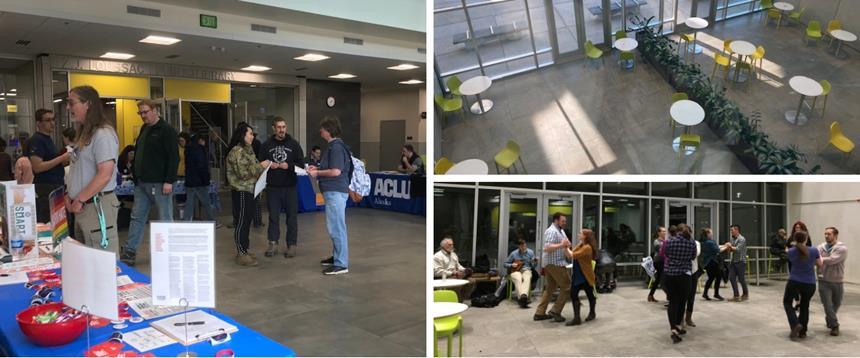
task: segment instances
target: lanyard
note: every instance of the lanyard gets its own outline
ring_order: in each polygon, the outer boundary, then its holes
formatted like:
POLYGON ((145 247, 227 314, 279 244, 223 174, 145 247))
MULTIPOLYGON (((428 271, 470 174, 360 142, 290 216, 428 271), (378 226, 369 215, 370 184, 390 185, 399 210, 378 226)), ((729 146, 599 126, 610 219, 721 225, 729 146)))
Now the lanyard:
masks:
POLYGON ((94 195, 93 200, 94 204, 98 217, 99 222, 99 226, 102 237, 100 244, 102 249, 107 249, 109 243, 108 242, 107 232, 104 213, 99 199, 101 193, 94 195))

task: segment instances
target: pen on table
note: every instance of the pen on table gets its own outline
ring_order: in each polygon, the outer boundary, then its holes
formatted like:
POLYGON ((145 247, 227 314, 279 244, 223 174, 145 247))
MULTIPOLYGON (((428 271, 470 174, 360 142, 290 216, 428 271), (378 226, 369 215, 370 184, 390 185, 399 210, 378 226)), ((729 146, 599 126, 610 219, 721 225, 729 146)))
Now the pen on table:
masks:
MULTIPOLYGON (((195 321, 191 322, 188 322, 187 325, 201 325, 205 324, 205 321, 195 321)), ((174 326, 183 326, 187 324, 183 322, 182 322, 178 323, 174 323, 174 326)))

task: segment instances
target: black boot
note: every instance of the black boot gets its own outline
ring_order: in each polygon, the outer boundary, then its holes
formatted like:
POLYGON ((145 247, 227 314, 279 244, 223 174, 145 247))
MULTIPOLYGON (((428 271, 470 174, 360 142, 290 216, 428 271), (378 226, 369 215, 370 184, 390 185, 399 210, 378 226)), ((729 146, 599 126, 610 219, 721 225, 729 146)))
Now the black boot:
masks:
POLYGON ((685 317, 685 322, 688 327, 696 327, 696 326, 692 320, 692 313, 691 311, 687 311, 685 317))
POLYGON ((595 312, 596 301, 590 301, 589 304, 589 308, 590 310, 588 315, 585 319, 586 322, 594 320, 596 317, 596 310, 595 312))
POLYGON ((570 326, 579 325, 582 323, 580 316, 581 305, 578 299, 573 302, 574 316, 574 318, 570 320, 570 321, 566 323, 566 326, 570 326))

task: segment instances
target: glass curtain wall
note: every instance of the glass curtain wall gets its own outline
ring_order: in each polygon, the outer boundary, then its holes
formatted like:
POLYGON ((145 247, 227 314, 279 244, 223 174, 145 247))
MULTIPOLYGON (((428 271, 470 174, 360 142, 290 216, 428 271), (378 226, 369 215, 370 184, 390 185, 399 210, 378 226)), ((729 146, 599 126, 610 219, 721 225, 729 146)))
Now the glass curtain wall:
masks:
POLYGON ((21 139, 33 134, 35 127, 34 113, 36 109, 34 105, 34 66, 33 61, 8 59, 0 59, 0 135, 7 143, 6 152, 10 154, 15 158, 21 153, 21 139))

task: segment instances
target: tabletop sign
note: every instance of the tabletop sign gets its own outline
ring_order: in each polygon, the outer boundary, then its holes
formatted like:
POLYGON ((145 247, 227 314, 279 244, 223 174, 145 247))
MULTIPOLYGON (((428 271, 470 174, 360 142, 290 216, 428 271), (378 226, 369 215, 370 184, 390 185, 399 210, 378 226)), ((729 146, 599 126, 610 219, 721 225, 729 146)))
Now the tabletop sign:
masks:
POLYGON ((150 237, 152 292, 152 305, 181 306, 180 300, 185 299, 190 307, 215 307, 215 291, 214 252, 215 222, 150 222, 150 237))
POLYGON ((217 16, 202 14, 200 14, 200 26, 203 27, 211 28, 216 29, 217 27, 217 16))

